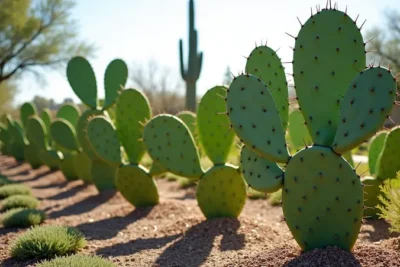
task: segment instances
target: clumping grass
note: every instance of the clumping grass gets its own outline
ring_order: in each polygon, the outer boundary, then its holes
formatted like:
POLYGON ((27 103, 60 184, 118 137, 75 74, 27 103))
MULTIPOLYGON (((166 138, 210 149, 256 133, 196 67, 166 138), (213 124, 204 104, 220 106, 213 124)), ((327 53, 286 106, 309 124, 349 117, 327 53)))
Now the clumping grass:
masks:
POLYGON ((110 261, 100 257, 96 256, 92 256, 76 254, 77 255, 66 256, 62 257, 58 257, 50 261, 46 260, 35 266, 37 267, 92 267, 116 267, 116 265, 110 261))
POLYGON ((392 232, 396 232, 400 233, 400 175, 398 178, 391 181, 390 180, 384 183, 381 187, 382 194, 377 197, 382 201, 382 205, 378 205, 377 207, 381 212, 380 217, 386 219, 390 224, 389 230, 392 232))
POLYGON ((3 213, 0 220, 1 224, 5 227, 19 227, 24 228, 41 224, 46 218, 46 214, 43 211, 34 209, 24 208, 13 208, 3 213))
POLYGON ((42 226, 35 226, 19 236, 17 238, 11 245, 11 257, 20 259, 37 258, 52 258, 58 256, 63 256, 77 251, 86 246, 87 242, 84 236, 77 228, 71 227, 52 225, 46 225, 42 226))
POLYGON ((31 189, 27 185, 21 184, 6 184, 8 185, 1 186, 0 189, 0 199, 3 199, 13 195, 31 195, 31 189))
POLYGON ((37 207, 40 203, 40 201, 36 198, 32 196, 28 195, 13 195, 9 197, 8 197, 2 201, 1 206, 3 211, 15 208, 19 208, 20 207, 25 208, 29 208, 33 209, 37 207))

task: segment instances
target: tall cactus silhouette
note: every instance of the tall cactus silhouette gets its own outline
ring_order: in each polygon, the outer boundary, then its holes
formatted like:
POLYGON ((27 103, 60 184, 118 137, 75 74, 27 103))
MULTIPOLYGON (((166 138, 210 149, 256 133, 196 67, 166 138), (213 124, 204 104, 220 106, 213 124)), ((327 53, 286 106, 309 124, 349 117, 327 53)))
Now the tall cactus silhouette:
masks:
POLYGON ((185 70, 183 55, 183 43, 181 38, 179 42, 180 62, 180 69, 181 75, 183 79, 186 83, 186 109, 196 112, 196 83, 200 75, 202 63, 203 52, 198 53, 197 48, 198 44, 197 31, 194 24, 194 1, 190 0, 189 3, 189 54, 187 66, 187 69, 185 70))

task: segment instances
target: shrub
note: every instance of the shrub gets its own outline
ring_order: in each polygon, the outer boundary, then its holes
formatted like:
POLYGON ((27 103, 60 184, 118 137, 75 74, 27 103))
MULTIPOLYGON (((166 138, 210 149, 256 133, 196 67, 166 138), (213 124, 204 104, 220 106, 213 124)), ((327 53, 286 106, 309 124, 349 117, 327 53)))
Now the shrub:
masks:
POLYGON ((77 254, 77 255, 68 256, 64 257, 59 257, 54 259, 50 261, 44 261, 37 265, 35 266, 38 267, 67 267, 65 266, 72 267, 88 267, 86 266, 95 267, 115 267, 116 265, 110 261, 103 258, 97 256, 93 256, 81 255, 77 254))
POLYGON ((9 210, 2 214, 0 222, 5 227, 20 227, 24 228, 41 224, 46 218, 46 216, 44 212, 40 210, 24 208, 14 208, 9 210))
POLYGON ((13 195, 31 195, 31 189, 27 186, 23 184, 6 184, 8 185, 1 186, 0 189, 0 199, 3 199, 13 195))
POLYGON ((33 209, 37 207, 39 205, 40 201, 36 198, 32 196, 28 195, 13 195, 9 197, 8 197, 2 201, 2 211, 7 210, 15 208, 28 208, 33 209))
POLYGON ((389 229, 392 232, 400 232, 400 176, 396 179, 390 180, 382 185, 381 188, 382 194, 377 197, 383 202, 376 207, 381 211, 380 217, 386 219, 391 225, 389 229))
POLYGON ((84 236, 77 228, 53 225, 46 225, 44 226, 35 226, 19 236, 11 245, 11 257, 20 259, 37 258, 51 258, 57 256, 63 256, 71 252, 75 252, 84 247, 87 243, 84 236))

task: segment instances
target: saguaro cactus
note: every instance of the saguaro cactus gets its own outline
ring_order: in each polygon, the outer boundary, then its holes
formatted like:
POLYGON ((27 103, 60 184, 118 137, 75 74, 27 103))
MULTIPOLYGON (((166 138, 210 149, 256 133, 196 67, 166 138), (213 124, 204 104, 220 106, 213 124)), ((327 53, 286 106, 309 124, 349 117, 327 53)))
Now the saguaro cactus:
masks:
POLYGON ((197 32, 194 25, 194 4, 193 0, 189 0, 189 51, 188 66, 186 70, 185 69, 183 55, 183 44, 181 38, 179 42, 180 60, 180 67, 181 75, 183 79, 186 83, 186 109, 190 110, 194 112, 196 109, 196 82, 200 75, 202 63, 202 52, 198 53, 197 48, 198 43, 197 40, 197 32))

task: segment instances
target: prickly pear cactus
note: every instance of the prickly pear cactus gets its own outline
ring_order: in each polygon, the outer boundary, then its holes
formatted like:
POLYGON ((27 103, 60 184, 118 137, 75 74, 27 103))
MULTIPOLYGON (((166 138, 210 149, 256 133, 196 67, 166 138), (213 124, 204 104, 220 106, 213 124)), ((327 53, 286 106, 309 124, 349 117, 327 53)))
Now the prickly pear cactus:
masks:
POLYGON ((29 118, 31 115, 35 115, 38 113, 37 110, 36 106, 32 103, 26 102, 28 103, 24 103, 21 107, 20 112, 21 121, 25 129, 27 127, 27 123, 29 118))
POLYGON ((229 121, 225 114, 225 102, 219 95, 226 94, 227 87, 217 86, 206 92, 200 102, 196 117, 196 126, 200 142, 205 152, 214 164, 210 169, 204 171, 200 163, 199 152, 193 135, 189 127, 177 116, 162 114, 154 117, 146 124, 143 133, 145 146, 152 159, 158 164, 171 173, 198 181, 196 193, 198 204, 205 217, 209 219, 219 217, 238 217, 242 210, 246 199, 246 188, 245 183, 238 167, 226 162, 233 143, 234 134, 228 128, 229 121))
POLYGON ((290 142, 289 142, 293 150, 296 152, 307 146, 312 144, 311 136, 309 135, 302 112, 299 110, 294 110, 289 114, 288 127, 288 131, 290 138, 290 142))
POLYGON ((115 168, 115 185, 118 190, 124 197, 128 201, 135 207, 152 206, 159 203, 159 194, 154 180, 147 169, 139 164, 145 152, 142 139, 143 125, 151 116, 151 111, 148 99, 140 92, 134 89, 126 89, 121 94, 117 101, 116 110, 116 126, 114 126, 110 119, 105 116, 93 116, 88 121, 86 131, 86 138, 94 153, 111 168, 115 168), (129 163, 125 163, 122 154, 121 146, 123 147, 127 155, 129 163))
POLYGON ((117 59, 110 62, 107 67, 105 72, 104 79, 105 99, 100 107, 98 96, 98 92, 96 78, 91 64, 83 57, 77 56, 70 60, 67 67, 67 78, 72 89, 85 105, 89 107, 79 118, 76 124, 77 139, 83 151, 91 161, 91 175, 94 183, 99 191, 115 188, 115 174, 117 169, 98 157, 91 147, 87 139, 85 130, 91 117, 98 116, 105 116, 109 118, 107 111, 114 105, 128 78, 128 68, 124 61, 117 59), (104 169, 103 174, 98 170, 104 169))
POLYGON ((400 158, 397 152, 397 148, 400 141, 400 126, 396 126, 389 131, 384 131, 379 133, 371 140, 369 158, 370 174, 374 176, 363 177, 362 181, 365 186, 364 188, 365 198, 364 205, 365 203, 366 208, 363 215, 368 218, 377 219, 379 216, 379 210, 377 206, 383 204, 380 200, 381 191, 380 187, 385 183, 395 178, 398 171, 400 171, 400 158), (371 171, 372 166, 372 173, 371 171))
POLYGON ((246 157, 241 157, 243 175, 250 186, 255 186, 258 190, 270 192, 278 189, 281 181, 283 210, 287 224, 295 239, 303 251, 330 246, 337 246, 346 250, 351 250, 357 238, 361 225, 364 201, 362 184, 355 171, 342 155, 373 136, 382 125, 392 109, 395 98, 396 82, 389 70, 382 67, 365 67, 364 42, 355 22, 346 14, 335 9, 324 9, 309 18, 302 27, 296 39, 293 64, 296 94, 309 132, 314 144, 303 149, 292 156, 288 152, 278 106, 274 100, 267 83, 256 76, 249 74, 243 74, 235 77, 227 92, 226 101, 226 109, 233 129, 244 144, 245 148, 254 152, 250 158, 253 162, 246 162, 246 157), (284 175, 280 175, 279 166, 275 163, 286 163, 284 175), (258 160, 264 163, 258 165, 258 160))
POLYGON ((67 121, 74 127, 76 127, 78 121, 81 114, 80 111, 76 105, 69 103, 62 106, 61 106, 56 115, 57 118, 65 119, 67 121))

